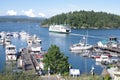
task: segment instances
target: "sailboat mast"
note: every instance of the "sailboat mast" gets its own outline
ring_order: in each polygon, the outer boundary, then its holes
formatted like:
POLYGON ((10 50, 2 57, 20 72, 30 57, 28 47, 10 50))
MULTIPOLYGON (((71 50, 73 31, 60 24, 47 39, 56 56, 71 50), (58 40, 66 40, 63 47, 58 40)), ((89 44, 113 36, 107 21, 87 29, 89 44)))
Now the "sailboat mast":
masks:
POLYGON ((86 41, 86 45, 87 43, 88 39, 87 41, 88 35, 88 31, 87 29, 86 41))

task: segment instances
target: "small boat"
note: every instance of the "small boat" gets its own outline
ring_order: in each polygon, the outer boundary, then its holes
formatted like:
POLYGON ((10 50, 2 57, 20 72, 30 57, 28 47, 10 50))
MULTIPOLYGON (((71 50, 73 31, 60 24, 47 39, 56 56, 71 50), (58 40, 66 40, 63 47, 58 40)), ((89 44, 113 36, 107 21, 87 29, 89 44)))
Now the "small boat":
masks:
POLYGON ((107 55, 102 55, 100 56, 96 56, 95 58, 96 62, 110 62, 110 57, 107 55))
POLYGON ((27 39, 29 35, 27 32, 23 31, 22 30, 19 34, 21 39, 23 40, 27 40, 27 39))
POLYGON ((10 45, 11 43, 11 39, 9 38, 5 38, 4 41, 4 45, 10 45))
POLYGON ((0 38, 5 38, 6 36, 6 32, 2 31, 1 33, 0 31, 0 38))
POLYGON ((0 45, 3 45, 4 44, 5 34, 7 33, 3 32, 0 32, 0 45))
POLYGON ((114 70, 113 73, 113 80, 119 80, 120 78, 120 70, 118 69, 116 70, 114 70))
POLYGON ((6 55, 6 61, 9 61, 16 60, 16 46, 11 44, 10 45, 6 45, 5 49, 6 55))
POLYGON ((119 43, 117 38, 115 37, 110 37, 109 39, 100 41, 97 43, 98 47, 109 48, 107 47, 116 48, 118 47, 118 43, 119 43))
POLYGON ((41 70, 39 69, 44 70, 44 65, 42 61, 43 60, 43 56, 40 54, 33 54, 32 57, 33 55, 33 60, 36 70, 41 70))
POLYGON ((6 34, 6 38, 10 38, 14 35, 10 32, 7 32, 6 34))
POLYGON ((75 44, 74 43, 71 47, 70 45, 70 50, 73 51, 77 51, 88 50, 92 48, 92 45, 88 44, 87 43, 86 37, 83 37, 82 41, 81 39, 79 43, 75 44))
POLYGON ((0 45, 3 45, 4 41, 4 39, 2 38, 0 38, 0 45))
POLYGON ((42 40, 38 37, 35 35, 31 36, 33 35, 29 35, 27 38, 27 42, 28 46, 31 46, 33 44, 41 44, 42 42, 42 40))
POLYGON ((51 25, 49 28, 50 33, 51 32, 64 33, 70 33, 71 31, 71 29, 69 25, 51 25))
POLYGON ((18 38, 19 37, 19 33, 18 32, 14 32, 12 33, 14 38, 18 38))
POLYGON ((36 43, 41 43, 42 41, 40 38, 35 35, 33 35, 33 41, 36 43))
POLYGON ((42 47, 38 44, 31 44, 33 45, 29 46, 29 50, 31 53, 32 54, 37 54, 42 52, 42 47))

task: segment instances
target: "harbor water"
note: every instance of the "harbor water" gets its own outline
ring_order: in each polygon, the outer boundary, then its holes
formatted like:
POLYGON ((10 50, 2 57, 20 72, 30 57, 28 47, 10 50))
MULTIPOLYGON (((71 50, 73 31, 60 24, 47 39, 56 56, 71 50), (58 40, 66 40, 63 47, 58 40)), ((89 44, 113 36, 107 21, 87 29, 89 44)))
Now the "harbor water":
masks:
MULTIPOLYGON (((4 31, 7 32, 17 32, 24 31, 32 35, 36 35, 42 40, 42 44, 41 45, 43 50, 47 51, 51 44, 54 44, 60 47, 61 52, 65 54, 65 56, 68 56, 69 62, 72 66, 72 68, 79 69, 80 71, 80 73, 90 73, 92 66, 94 66, 96 75, 97 74, 100 75, 103 69, 101 66, 96 64, 95 60, 92 59, 87 57, 83 57, 78 54, 73 53, 69 51, 69 47, 73 44, 78 43, 79 41, 82 37, 82 35, 86 35, 88 32, 88 37, 87 42, 90 44, 95 45, 97 42, 110 37, 113 36, 117 37, 119 40, 120 36, 120 29, 87 29, 82 29, 76 30, 78 29, 72 29, 72 32, 70 34, 66 34, 52 33, 48 31, 48 28, 45 28, 41 27, 39 23, 31 23, 27 22, 21 23, 14 23, 10 22, 6 23, 2 22, 0 24, 0 32, 4 31)), ((3 71, 5 67, 5 50, 3 46, 0 46, 0 71, 3 71)), ((17 46, 17 51, 21 48, 27 47, 27 45, 26 41, 18 39, 19 38, 13 38, 11 43, 17 46)))

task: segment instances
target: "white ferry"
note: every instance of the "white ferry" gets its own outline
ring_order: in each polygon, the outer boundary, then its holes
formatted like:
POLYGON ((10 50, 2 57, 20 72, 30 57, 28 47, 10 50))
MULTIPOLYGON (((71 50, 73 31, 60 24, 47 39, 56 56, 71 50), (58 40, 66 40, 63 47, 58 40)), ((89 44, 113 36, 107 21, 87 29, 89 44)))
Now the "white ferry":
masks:
POLYGON ((49 27, 49 31, 52 32, 65 33, 70 33, 71 31, 71 29, 69 25, 52 25, 49 27))

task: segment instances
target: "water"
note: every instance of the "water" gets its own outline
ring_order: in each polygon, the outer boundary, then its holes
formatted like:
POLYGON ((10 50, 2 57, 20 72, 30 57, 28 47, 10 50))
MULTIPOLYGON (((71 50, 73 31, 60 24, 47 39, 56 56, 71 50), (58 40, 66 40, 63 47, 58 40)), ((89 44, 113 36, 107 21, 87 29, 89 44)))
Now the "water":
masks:
MULTIPOLYGON (((104 30, 106 29, 92 30, 93 29, 87 30, 84 29, 80 30, 72 30, 71 34, 64 34, 52 33, 48 31, 48 28, 44 28, 40 27, 39 23, 14 23, 8 22, 10 23, 0 23, 0 33, 1 31, 10 32, 17 32, 15 31, 19 32, 23 30, 32 35, 35 34, 42 39, 42 45, 40 45, 44 48, 43 49, 47 51, 51 44, 55 44, 60 47, 61 52, 65 54, 65 56, 68 56, 69 58, 69 62, 72 66, 73 68, 80 69, 81 74, 82 73, 86 73, 87 71, 89 74, 93 64, 95 68, 95 73, 98 74, 100 74, 101 73, 103 68, 99 65, 96 65, 95 60, 88 58, 81 57, 80 55, 74 54, 69 51, 69 47, 73 44, 76 43, 80 42, 78 41, 83 37, 79 35, 81 34, 86 35, 88 30, 88 35, 91 37, 88 37, 88 43, 91 44, 95 44, 99 41, 105 38, 107 38, 111 36, 115 36, 119 38, 120 38, 120 29, 116 29, 104 30), (78 35, 73 35, 75 34, 80 34, 78 35)), ((5 58, 5 54, 4 50, 5 51, 3 46, 0 46, 0 71, 4 70, 5 58)), ((26 42, 18 39, 12 39, 12 43, 16 45, 17 46, 17 50, 22 47, 22 48, 27 46, 26 42)))

